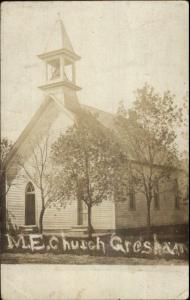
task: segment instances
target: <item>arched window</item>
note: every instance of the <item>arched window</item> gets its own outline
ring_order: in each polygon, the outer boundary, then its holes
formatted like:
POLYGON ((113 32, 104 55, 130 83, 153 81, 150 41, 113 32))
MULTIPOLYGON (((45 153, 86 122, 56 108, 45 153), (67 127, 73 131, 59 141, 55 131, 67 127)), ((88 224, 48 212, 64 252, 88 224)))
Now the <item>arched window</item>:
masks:
POLYGON ((25 225, 35 225, 36 223, 35 206, 35 190, 33 184, 30 182, 29 182, 26 187, 25 196, 25 225))
POLYGON ((30 182, 29 182, 26 187, 26 193, 34 193, 35 189, 34 191, 34 187, 32 183, 30 182))

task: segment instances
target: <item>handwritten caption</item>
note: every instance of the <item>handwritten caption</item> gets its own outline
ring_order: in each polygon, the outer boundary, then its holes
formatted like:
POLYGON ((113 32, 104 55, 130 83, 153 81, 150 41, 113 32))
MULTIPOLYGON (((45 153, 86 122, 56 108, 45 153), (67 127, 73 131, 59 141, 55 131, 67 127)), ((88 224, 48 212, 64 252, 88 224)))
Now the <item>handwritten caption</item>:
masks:
POLYGON ((187 244, 175 242, 160 242, 156 234, 153 235, 153 239, 151 241, 145 240, 143 241, 141 237, 137 240, 129 240, 119 236, 120 235, 112 234, 106 241, 103 237, 98 236, 90 240, 81 238, 75 239, 67 237, 63 234, 59 235, 47 236, 40 234, 27 234, 29 235, 18 234, 17 236, 13 236, 9 234, 6 234, 6 249, 9 251, 15 250, 19 252, 19 250, 25 251, 38 252, 52 252, 50 251, 61 253, 85 254, 104 255, 110 255, 114 254, 119 255, 129 255, 133 254, 137 256, 140 255, 146 256, 148 255, 161 256, 165 255, 174 256, 180 257, 186 255, 188 252, 187 244))

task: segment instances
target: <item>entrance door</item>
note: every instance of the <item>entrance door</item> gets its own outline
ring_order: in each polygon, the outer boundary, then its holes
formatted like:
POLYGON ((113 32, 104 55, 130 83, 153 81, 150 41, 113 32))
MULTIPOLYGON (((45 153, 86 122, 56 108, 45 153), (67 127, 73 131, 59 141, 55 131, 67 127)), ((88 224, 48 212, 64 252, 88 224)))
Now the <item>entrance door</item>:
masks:
POLYGON ((78 225, 86 225, 87 223, 87 207, 84 201, 80 200, 78 200, 78 225))
POLYGON ((34 225, 36 224, 35 209, 35 195, 34 186, 30 182, 27 186, 26 190, 25 199, 25 225, 34 225))

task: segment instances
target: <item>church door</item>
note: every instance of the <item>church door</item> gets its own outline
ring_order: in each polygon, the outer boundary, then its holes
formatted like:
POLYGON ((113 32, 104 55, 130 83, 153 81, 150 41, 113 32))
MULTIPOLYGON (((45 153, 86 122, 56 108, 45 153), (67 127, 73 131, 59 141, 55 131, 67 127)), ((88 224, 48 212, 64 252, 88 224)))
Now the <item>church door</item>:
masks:
POLYGON ((34 185, 33 187, 32 183, 29 183, 26 188, 25 199, 25 225, 34 225, 36 224, 35 207, 35 194, 34 185))
POLYGON ((85 203, 85 202, 80 199, 78 201, 78 225, 86 225, 87 223, 87 207, 85 203))

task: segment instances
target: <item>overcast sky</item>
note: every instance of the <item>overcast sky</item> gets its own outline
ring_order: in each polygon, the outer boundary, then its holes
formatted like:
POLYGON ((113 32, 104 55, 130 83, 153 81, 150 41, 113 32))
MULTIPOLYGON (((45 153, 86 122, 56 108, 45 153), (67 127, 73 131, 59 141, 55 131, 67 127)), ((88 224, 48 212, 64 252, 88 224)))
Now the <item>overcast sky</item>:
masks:
POLYGON ((41 2, 4 2, 2 6, 2 117, 2 135, 9 137, 13 142, 17 138, 41 103, 44 95, 37 87, 43 83, 43 68, 37 55, 43 52, 57 18, 57 13, 61 14, 66 30, 72 42, 75 52, 83 58, 77 64, 77 84, 83 88, 78 94, 80 102, 111 112, 116 112, 118 101, 123 100, 128 108, 134 99, 133 92, 147 82, 155 87, 156 91, 161 93, 165 90, 171 90, 176 96, 176 101, 180 102, 188 90, 188 49, 187 30, 188 6, 187 2, 169 2, 165 1, 133 2, 124 1, 106 2, 41 2))

